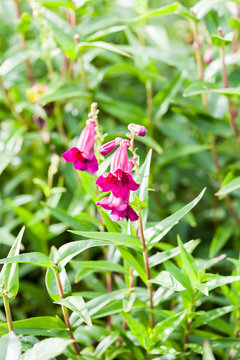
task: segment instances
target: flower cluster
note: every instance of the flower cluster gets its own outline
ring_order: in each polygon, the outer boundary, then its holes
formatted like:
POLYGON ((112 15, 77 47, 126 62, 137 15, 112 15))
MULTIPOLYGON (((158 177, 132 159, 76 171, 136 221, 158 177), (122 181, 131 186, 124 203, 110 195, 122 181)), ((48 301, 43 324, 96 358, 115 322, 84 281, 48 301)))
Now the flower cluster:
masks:
MULTIPOLYGON (((106 192, 111 191, 110 195, 104 198, 96 204, 110 211, 110 218, 114 221, 118 221, 126 217, 132 221, 136 221, 139 217, 129 204, 130 191, 136 191, 140 186, 135 182, 132 176, 132 169, 135 162, 135 158, 128 158, 128 154, 127 149, 129 148, 130 144, 129 140, 125 140, 121 138, 117 138, 101 146, 99 151, 101 154, 106 155, 115 149, 119 145, 118 149, 114 152, 111 164, 110 172, 105 173, 99 177, 96 183, 101 191, 106 192)), ((136 134, 139 136, 145 136, 147 131, 142 125, 130 124, 128 128, 131 132, 136 134)))
MULTIPOLYGON (((135 164, 137 167, 136 158, 135 159, 136 153, 133 147, 133 140, 134 134, 138 136, 145 136, 147 132, 144 126, 142 126, 135 124, 129 124, 128 128, 130 132, 131 144, 128 139, 117 138, 99 147, 99 154, 106 156, 115 149, 112 159, 110 170, 111 171, 99 176, 96 183, 102 192, 111 192, 109 196, 102 199, 96 204, 110 211, 110 218, 114 221, 118 221, 126 217, 132 221, 138 220, 138 216, 129 204, 130 192, 135 191, 140 187, 134 180, 132 174, 132 169, 135 164), (132 158, 128 158, 128 148, 131 147, 134 157, 132 158)), ((98 169, 98 164, 97 159, 94 153, 94 146, 96 139, 96 130, 98 126, 97 121, 97 104, 93 103, 84 128, 81 133, 77 146, 73 147, 62 154, 63 158, 68 162, 73 162, 75 170, 86 171, 90 173, 96 173, 98 169)))

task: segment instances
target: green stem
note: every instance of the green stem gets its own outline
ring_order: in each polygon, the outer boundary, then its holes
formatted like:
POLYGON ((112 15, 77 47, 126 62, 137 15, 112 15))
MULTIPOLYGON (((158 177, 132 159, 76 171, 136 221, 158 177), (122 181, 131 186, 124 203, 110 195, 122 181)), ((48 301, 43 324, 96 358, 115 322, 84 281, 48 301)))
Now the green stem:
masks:
MULTIPOLYGON (((234 134, 234 135, 240 153, 240 148, 239 133, 235 119, 235 117, 231 101, 228 97, 227 99, 228 105, 228 111, 230 123, 231 126, 234 134)), ((228 77, 226 64, 225 59, 225 49, 223 45, 221 48, 220 46, 220 56, 222 63, 222 76, 225 88, 229 88, 229 82, 228 77)), ((223 33, 221 28, 218 29, 220 36, 223 36, 223 33)))
MULTIPOLYGON (((70 322, 68 308, 63 305, 61 305, 63 315, 66 326, 70 334, 70 336, 73 341, 73 346, 77 355, 80 355, 80 351, 77 343, 75 339, 73 334, 72 329, 70 322)), ((57 270, 53 269, 53 270, 55 274, 57 284, 60 297, 63 299, 65 298, 63 289, 61 281, 59 274, 57 270)))
MULTIPOLYGON (((139 211, 139 224, 140 236, 142 244, 143 250, 143 255, 146 273, 147 275, 147 279, 148 281, 151 279, 150 274, 149 262, 148 257, 148 251, 146 247, 145 239, 143 229, 142 219, 140 209, 139 211)), ((147 285, 149 301, 150 301, 150 307, 152 311, 154 308, 153 297, 152 285, 153 284, 149 283, 147 285)), ((150 321, 149 325, 151 329, 154 327, 154 316, 153 312, 151 312, 150 315, 150 321)))
POLYGON ((3 300, 5 311, 7 321, 8 325, 9 332, 12 331, 14 331, 12 320, 11 311, 9 303, 9 300, 7 294, 3 294, 3 300))

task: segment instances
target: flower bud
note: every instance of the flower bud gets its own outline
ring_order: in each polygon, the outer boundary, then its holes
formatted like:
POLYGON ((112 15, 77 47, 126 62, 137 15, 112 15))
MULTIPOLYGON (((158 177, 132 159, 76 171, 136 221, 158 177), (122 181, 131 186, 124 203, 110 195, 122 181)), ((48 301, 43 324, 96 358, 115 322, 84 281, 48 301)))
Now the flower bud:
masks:
POLYGON ((204 63, 208 64, 212 62, 213 58, 212 50, 211 48, 207 48, 207 50, 205 52, 203 57, 204 63))
POLYGON ((131 124, 128 125, 128 127, 129 131, 133 132, 135 135, 143 137, 147 134, 147 131, 145 127, 140 125, 131 123, 131 124))
POLYGON ((111 141, 110 141, 102 145, 99 149, 99 153, 105 156, 115 149, 117 145, 116 139, 111 141))

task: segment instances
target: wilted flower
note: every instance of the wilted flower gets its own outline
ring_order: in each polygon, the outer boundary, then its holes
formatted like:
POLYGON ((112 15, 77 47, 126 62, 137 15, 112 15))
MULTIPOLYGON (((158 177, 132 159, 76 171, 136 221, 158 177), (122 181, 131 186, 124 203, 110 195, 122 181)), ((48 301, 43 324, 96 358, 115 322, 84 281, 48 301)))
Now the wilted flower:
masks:
POLYGON ((129 131, 134 133, 135 135, 143 137, 147 134, 147 131, 145 127, 140 125, 131 123, 131 124, 128 125, 128 127, 129 131))
POLYGON ((102 192, 112 191, 113 195, 118 198, 122 197, 123 198, 128 197, 130 189, 134 191, 140 187, 133 179, 131 174, 128 173, 129 169, 127 149, 129 146, 129 140, 123 140, 119 148, 115 152, 112 159, 111 168, 110 172, 104 174, 99 177, 96 183, 102 192))
POLYGON ((87 171, 90 173, 95 173, 98 169, 98 165, 96 157, 94 154, 95 129, 95 121, 90 119, 86 121, 86 125, 82 131, 77 146, 70 149, 63 154, 62 155, 64 159, 68 162, 73 162, 75 170, 87 171))

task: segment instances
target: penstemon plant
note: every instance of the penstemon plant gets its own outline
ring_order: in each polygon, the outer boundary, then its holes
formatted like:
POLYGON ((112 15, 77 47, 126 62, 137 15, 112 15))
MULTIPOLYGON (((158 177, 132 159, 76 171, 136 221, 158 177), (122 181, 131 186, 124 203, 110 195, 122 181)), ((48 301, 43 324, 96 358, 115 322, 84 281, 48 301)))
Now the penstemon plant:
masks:
POLYGON ((183 0, 179 1, 155 0, 104 1, 56 0, 0 0, 0 11, 0 223, 0 360, 240 360, 240 265, 239 250, 240 198, 239 153, 239 58, 240 0, 183 0))

